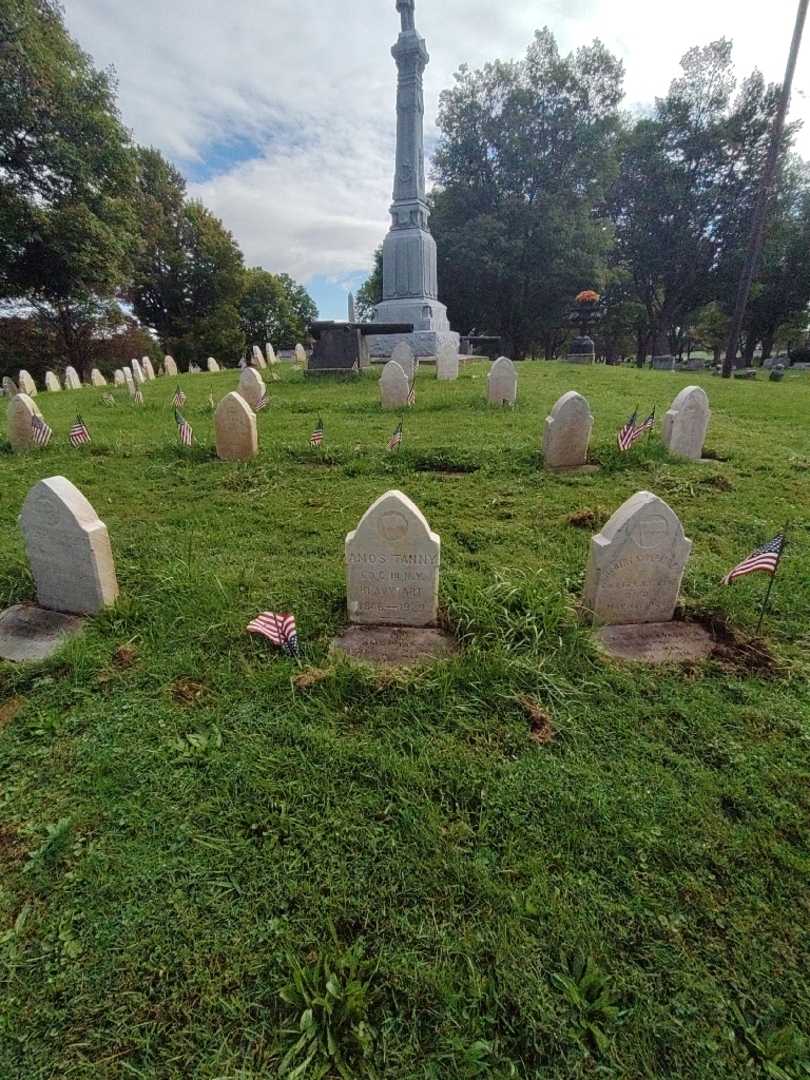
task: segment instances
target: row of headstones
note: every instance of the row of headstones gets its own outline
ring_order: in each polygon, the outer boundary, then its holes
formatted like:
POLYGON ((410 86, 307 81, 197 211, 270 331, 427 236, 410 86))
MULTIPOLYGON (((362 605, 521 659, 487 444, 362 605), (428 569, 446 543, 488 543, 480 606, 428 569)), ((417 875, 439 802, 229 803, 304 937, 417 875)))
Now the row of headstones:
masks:
MULTIPOLYGON (((382 407, 386 409, 403 409, 413 402, 412 393, 415 376, 420 364, 408 342, 400 342, 395 346, 390 360, 385 364, 380 380, 380 391, 382 407)), ((488 379, 490 400, 499 404, 514 404, 517 396, 517 375, 513 364, 508 358, 502 357, 493 364, 488 379)), ((451 346, 445 346, 436 357, 436 377, 438 381, 454 381, 459 378, 460 360, 458 350, 451 346)))
MULTIPOLYGON (((597 625, 627 625, 670 622, 674 616, 682 580, 692 547, 675 512, 651 492, 640 492, 626 502, 592 541, 583 600, 586 611, 597 625)), ((354 624, 423 627, 437 623, 441 543, 418 507, 400 491, 389 491, 374 502, 345 541, 348 616, 354 624)), ((40 482, 28 493, 19 519, 41 608, 73 614, 93 614, 112 604, 119 594, 108 530, 85 497, 64 477, 55 477, 40 482)))

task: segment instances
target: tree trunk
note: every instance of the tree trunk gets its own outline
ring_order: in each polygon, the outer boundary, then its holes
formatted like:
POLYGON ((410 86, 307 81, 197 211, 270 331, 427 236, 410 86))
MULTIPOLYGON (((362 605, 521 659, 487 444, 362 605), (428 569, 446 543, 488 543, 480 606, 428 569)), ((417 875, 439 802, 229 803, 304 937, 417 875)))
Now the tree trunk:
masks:
POLYGON ((771 356, 773 351, 775 335, 775 331, 769 330, 764 333, 762 340, 762 356, 763 360, 771 356))
POLYGON ((754 354, 757 342, 754 335, 750 334, 746 339, 744 348, 742 352, 742 356, 746 367, 750 367, 753 366, 753 362, 754 354))

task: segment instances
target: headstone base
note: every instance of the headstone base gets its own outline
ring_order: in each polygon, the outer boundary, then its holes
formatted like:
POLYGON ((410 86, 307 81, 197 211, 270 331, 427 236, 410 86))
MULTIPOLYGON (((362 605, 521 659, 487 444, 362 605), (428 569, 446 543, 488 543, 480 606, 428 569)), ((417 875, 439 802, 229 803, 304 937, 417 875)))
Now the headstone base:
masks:
POLYGON ((83 628, 85 621, 82 617, 54 612, 32 605, 17 605, 0 613, 0 658, 17 663, 47 660, 58 652, 69 638, 78 635, 83 628))
POLYGON ((454 638, 439 629, 425 628, 356 625, 350 627, 332 642, 332 651, 342 653, 354 659, 379 667, 391 668, 419 666, 432 661, 448 659, 458 654, 459 648, 454 638))
POLYGON ((390 359, 397 344, 404 342, 410 345, 417 358, 427 357, 436 358, 442 350, 449 345, 459 351, 460 334, 449 331, 416 331, 410 334, 368 335, 367 342, 372 363, 383 363, 390 359))
POLYGON ((564 467, 552 468, 545 470, 553 475, 557 475, 563 477, 569 475, 590 475, 600 471, 600 466, 595 464, 583 464, 583 465, 564 467))
POLYGON ((613 659, 654 665, 688 663, 708 658, 715 649, 715 641, 705 628, 696 623, 669 622, 605 627, 595 633, 595 639, 601 650, 613 659))

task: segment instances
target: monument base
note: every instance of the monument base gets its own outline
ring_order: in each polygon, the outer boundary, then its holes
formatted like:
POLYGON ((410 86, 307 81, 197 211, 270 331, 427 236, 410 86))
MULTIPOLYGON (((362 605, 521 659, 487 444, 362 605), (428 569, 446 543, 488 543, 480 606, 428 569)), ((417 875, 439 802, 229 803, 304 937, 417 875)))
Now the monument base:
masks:
POLYGON ((425 628, 365 625, 355 625, 348 628, 332 642, 332 651, 341 653, 353 659, 384 668, 413 667, 434 661, 451 658, 460 652, 455 639, 439 629, 425 628))
POLYGON ((82 617, 55 612, 32 605, 15 605, 0 614, 0 658, 17 663, 47 660, 61 649, 69 638, 79 634, 84 626, 85 621, 82 617))
POLYGON ((601 650, 613 659, 654 665, 665 664, 691 663, 706 659, 715 651, 716 643, 711 634, 700 624, 673 621, 664 623, 652 623, 640 625, 625 625, 604 627, 595 633, 595 639, 601 650))
POLYGON ((445 306, 436 300, 416 297, 384 301, 376 306, 374 321, 381 323, 410 323, 415 328, 411 334, 376 335, 372 334, 367 337, 368 348, 372 361, 381 362, 390 358, 396 345, 402 342, 408 343, 417 357, 436 357, 441 349, 449 345, 459 351, 460 345, 460 335, 451 330, 445 306))

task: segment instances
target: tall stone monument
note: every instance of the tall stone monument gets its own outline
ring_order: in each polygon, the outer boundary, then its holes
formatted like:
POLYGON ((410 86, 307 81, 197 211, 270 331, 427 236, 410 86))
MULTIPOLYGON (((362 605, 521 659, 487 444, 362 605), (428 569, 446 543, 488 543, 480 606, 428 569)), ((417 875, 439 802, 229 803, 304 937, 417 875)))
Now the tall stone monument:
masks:
POLYGON ((401 16, 401 33, 392 51, 398 70, 396 169, 391 213, 392 223, 383 248, 383 301, 376 307, 374 321, 382 323, 408 323, 414 326, 413 334, 405 336, 370 336, 368 341, 371 357, 389 357, 399 340, 408 340, 417 356, 435 356, 448 344, 460 347, 459 335, 451 331, 445 306, 438 301, 437 248, 428 226, 429 213, 426 198, 424 146, 424 110, 423 73, 430 60, 425 41, 415 28, 414 0, 397 0, 396 7, 401 16))

